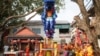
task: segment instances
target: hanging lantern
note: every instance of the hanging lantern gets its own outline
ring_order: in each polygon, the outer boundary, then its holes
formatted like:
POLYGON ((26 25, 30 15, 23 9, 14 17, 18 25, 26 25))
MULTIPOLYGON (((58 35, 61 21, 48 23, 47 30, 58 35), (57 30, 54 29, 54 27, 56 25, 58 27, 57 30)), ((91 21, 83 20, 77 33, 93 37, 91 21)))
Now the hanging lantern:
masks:
POLYGON ((44 30, 47 37, 52 38, 54 33, 55 27, 54 28, 55 24, 55 20, 57 16, 55 12, 55 6, 54 8, 55 0, 44 0, 44 8, 43 12, 41 16, 44 27, 44 30))

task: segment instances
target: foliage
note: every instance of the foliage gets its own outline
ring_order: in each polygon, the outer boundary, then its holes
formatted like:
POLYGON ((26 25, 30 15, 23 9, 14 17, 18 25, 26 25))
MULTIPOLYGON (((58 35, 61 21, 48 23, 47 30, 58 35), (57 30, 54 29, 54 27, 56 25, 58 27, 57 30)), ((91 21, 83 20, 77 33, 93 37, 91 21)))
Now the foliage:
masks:
MULTIPOLYGON (((5 21, 7 17, 17 15, 25 14, 27 12, 31 12, 35 10, 37 8, 41 6, 43 6, 43 0, 0 0, 0 19, 1 17, 0 22, 0 27, 1 25, 4 21, 5 21)), ((56 8, 58 12, 60 10, 58 9, 62 9, 61 8, 64 4, 64 0, 56 0, 56 8)), ((21 22, 19 21, 24 19, 19 18, 21 19, 19 20, 18 18, 18 20, 14 18, 12 18, 14 19, 9 21, 11 22, 6 22, 8 23, 4 26, 8 25, 7 26, 11 25, 15 25, 15 22, 18 22, 16 23, 21 22)), ((40 10, 39 13, 41 12, 40 10)))
MULTIPOLYGON (((0 41, 0 50, 2 51, 3 50, 4 38, 6 36, 8 35, 11 28, 15 28, 15 26, 21 26, 31 19, 31 18, 35 16, 36 14, 31 16, 27 21, 24 21, 25 18, 24 17, 35 11, 38 11, 38 13, 41 13, 42 9, 41 7, 43 6, 43 0, 0 0, 0 36, 1 34, 0 41), (5 34, 6 32, 6 35, 5 34)), ((56 8, 58 12, 61 8, 62 8, 64 4, 64 0, 56 0, 56 8)))

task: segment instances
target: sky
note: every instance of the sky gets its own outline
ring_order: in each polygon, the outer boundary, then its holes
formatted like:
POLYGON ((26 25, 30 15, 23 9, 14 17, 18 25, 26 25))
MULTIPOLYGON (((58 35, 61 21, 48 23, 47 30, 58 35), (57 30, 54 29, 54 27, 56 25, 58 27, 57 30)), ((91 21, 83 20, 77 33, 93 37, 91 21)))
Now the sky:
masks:
MULTIPOLYGON (((72 23, 73 19, 74 16, 79 14, 80 12, 78 5, 76 3, 69 0, 65 0, 65 8, 64 9, 62 8, 59 13, 57 13, 58 18, 57 16, 56 20, 65 20, 70 23, 72 23)), ((41 20, 41 16, 39 15, 37 15, 31 19, 31 21, 34 20, 41 20)), ((26 16, 26 19, 30 17, 30 16, 34 14, 33 12, 33 14, 26 16)))
POLYGON ((58 18, 56 19, 61 20, 66 20, 71 23, 73 20, 73 18, 74 16, 79 14, 80 12, 78 5, 76 3, 69 0, 65 0, 66 6, 65 4, 65 9, 61 9, 60 13, 58 14, 58 18))

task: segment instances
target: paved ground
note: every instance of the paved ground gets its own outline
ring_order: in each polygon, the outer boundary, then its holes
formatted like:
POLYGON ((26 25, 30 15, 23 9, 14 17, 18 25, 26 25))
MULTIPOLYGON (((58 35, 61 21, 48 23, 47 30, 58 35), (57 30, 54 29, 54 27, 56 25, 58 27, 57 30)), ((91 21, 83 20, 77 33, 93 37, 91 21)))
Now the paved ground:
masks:
MULTIPOLYGON (((3 56, 3 53, 0 53, 0 56, 3 56)), ((33 56, 32 52, 31 54, 30 52, 30 56, 33 56)), ((24 52, 23 56, 27 55, 25 54, 24 52)))
POLYGON ((0 53, 0 56, 3 56, 3 53, 0 53))

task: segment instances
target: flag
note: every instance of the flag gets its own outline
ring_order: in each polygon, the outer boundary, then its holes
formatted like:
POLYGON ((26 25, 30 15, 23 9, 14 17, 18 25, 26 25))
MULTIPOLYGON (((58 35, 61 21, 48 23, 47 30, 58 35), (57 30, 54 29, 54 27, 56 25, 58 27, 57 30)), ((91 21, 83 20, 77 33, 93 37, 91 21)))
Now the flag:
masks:
POLYGON ((75 45, 78 45, 76 44, 81 45, 82 43, 80 36, 80 33, 78 29, 76 31, 75 41, 75 45))

